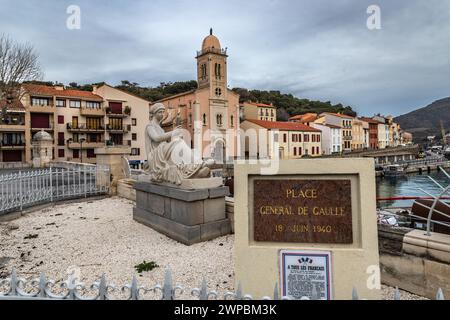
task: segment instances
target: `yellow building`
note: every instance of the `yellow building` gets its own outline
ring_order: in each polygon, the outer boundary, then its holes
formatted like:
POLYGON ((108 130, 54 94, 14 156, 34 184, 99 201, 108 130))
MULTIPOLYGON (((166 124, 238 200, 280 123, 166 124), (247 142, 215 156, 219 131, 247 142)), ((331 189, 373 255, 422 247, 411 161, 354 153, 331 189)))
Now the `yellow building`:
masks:
POLYGON ((246 140, 241 142, 245 144, 246 157, 251 158, 276 158, 277 151, 279 159, 298 159, 307 156, 317 157, 322 155, 321 143, 322 139, 322 134, 320 130, 310 127, 300 123, 288 122, 279 122, 255 120, 246 120, 241 123, 242 138, 246 140), (265 141, 261 141, 259 137, 264 137, 265 141), (276 142, 277 146, 273 143, 276 142))
POLYGON ((273 121, 277 121, 276 107, 271 104, 270 105, 266 104, 249 102, 244 102, 239 106, 243 109, 244 119, 252 120, 273 121))
POLYGON ((197 52, 197 76, 198 88, 187 92, 168 97, 159 101, 167 107, 167 117, 163 124, 168 130, 172 130, 176 125, 180 125, 190 133, 192 138, 191 146, 201 151, 204 158, 214 158, 218 163, 237 157, 240 149, 238 136, 239 128, 239 95, 228 88, 227 61, 227 50, 222 48, 218 38, 213 35, 211 29, 210 34, 203 41, 201 50, 197 52), (195 138, 200 135, 200 139, 195 138), (196 123, 200 126, 195 127, 196 123))
POLYGON ((365 134, 364 125, 363 121, 357 118, 353 118, 352 128, 352 132, 351 149, 354 150, 359 150, 364 149, 365 143, 365 134))
POLYGON ((50 86, 31 84, 23 84, 22 89, 24 94, 20 104, 9 104, 7 114, 2 117, 0 128, 1 142, 1 162, 32 163, 32 137, 42 129, 53 137, 53 160, 92 163, 96 163, 95 148, 103 147, 107 144, 128 146, 132 149, 128 159, 140 165, 146 159, 144 139, 145 127, 149 120, 149 102, 143 99, 105 84, 94 88, 93 92, 67 89, 62 86, 50 86))

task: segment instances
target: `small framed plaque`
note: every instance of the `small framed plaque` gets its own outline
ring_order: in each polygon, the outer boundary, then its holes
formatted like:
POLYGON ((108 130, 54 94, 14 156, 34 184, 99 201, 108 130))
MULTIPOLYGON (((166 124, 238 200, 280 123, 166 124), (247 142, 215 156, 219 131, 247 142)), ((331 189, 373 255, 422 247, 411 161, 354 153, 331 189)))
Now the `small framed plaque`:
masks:
POLYGON ((332 294, 331 251, 304 251, 280 250, 281 295, 296 299, 300 299, 307 296, 309 299, 328 300, 332 300, 332 294))

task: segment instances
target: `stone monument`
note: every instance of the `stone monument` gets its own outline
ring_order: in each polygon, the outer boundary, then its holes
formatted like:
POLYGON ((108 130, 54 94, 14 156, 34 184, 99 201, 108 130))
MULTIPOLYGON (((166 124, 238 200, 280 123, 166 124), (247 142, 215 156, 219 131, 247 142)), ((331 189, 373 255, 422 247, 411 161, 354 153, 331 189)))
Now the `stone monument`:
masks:
POLYGON ((298 299, 304 297, 326 300, 335 299, 351 299, 353 287, 357 289, 359 296, 366 299, 380 299, 380 287, 376 208, 375 173, 373 159, 315 159, 303 160, 279 161, 279 171, 272 175, 262 175, 261 165, 235 164, 235 194, 235 248, 236 280, 240 282, 244 291, 256 297, 261 297, 273 291, 275 283, 279 283, 280 295, 298 299))
POLYGON ((225 207, 225 196, 229 194, 228 187, 223 186, 222 178, 212 178, 210 167, 214 162, 196 159, 193 152, 183 139, 183 133, 180 127, 170 132, 165 132, 159 125, 164 118, 165 106, 159 102, 150 108, 151 119, 146 128, 145 137, 147 160, 146 174, 138 176, 138 180, 134 186, 136 190, 136 205, 133 216, 135 220, 148 226, 176 240, 188 245, 212 239, 227 234, 231 232, 230 221, 226 218, 225 207))
POLYGON ((45 131, 41 130, 33 136, 32 142, 33 158, 32 163, 33 161, 33 167, 40 168, 44 167, 52 161, 53 157, 53 138, 50 134, 45 131))

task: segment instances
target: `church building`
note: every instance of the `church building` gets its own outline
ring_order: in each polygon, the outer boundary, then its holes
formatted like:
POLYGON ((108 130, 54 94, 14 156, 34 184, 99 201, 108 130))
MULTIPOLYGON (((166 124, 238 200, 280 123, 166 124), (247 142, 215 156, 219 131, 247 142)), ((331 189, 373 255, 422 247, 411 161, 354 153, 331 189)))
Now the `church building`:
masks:
POLYGON ((218 38, 213 33, 211 28, 209 35, 203 41, 201 50, 197 52, 196 58, 197 62, 197 76, 198 88, 190 91, 168 97, 159 101, 166 106, 167 118, 162 122, 167 130, 173 130, 177 125, 191 132, 191 146, 200 152, 204 158, 214 158, 219 164, 238 157, 239 143, 238 135, 239 129, 239 95, 228 88, 227 59, 227 49, 223 49, 218 38))

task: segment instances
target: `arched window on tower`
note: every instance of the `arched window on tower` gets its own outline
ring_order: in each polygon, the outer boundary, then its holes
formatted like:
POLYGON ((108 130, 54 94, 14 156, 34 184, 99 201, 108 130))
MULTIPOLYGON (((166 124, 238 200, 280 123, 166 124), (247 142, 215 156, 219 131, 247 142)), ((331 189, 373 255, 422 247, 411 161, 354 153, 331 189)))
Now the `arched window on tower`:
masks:
POLYGON ((206 115, 204 112, 203 117, 203 125, 206 125, 207 120, 206 115))
POLYGON ((230 118, 231 122, 231 127, 234 127, 234 117, 232 114, 230 118))

